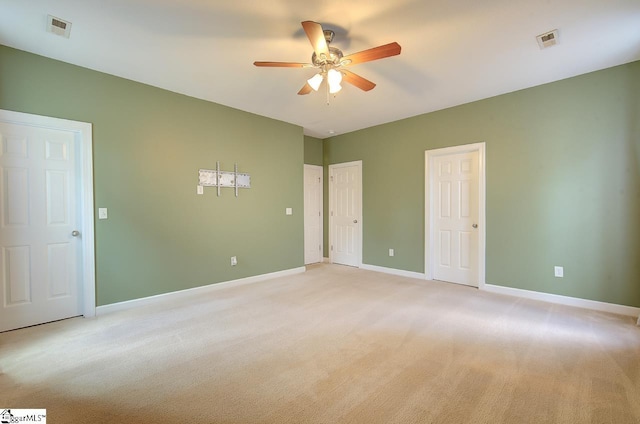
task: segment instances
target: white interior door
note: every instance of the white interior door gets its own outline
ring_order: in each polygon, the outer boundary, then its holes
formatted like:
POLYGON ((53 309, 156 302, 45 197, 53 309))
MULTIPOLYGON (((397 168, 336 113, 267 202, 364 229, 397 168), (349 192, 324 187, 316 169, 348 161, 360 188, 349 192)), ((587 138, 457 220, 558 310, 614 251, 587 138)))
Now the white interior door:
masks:
POLYGON ((362 213, 361 209, 362 201, 362 161, 329 165, 330 185, 330 258, 333 263, 359 267, 362 262, 362 213))
POLYGON ((308 165, 304 165, 304 250, 305 264, 317 263, 322 261, 323 245, 323 224, 322 210, 323 208, 323 168, 320 166, 308 165))
POLYGON ((484 189, 480 158, 485 150, 470 146, 427 152, 428 186, 428 204, 426 208, 430 215, 430 219, 427 223, 428 233, 428 250, 431 254, 429 260, 432 279, 474 286, 479 286, 484 277, 484 252, 483 245, 484 233, 483 229, 484 223, 483 205, 484 201, 484 189))
POLYGON ((82 252, 80 219, 82 214, 79 202, 81 186, 78 176, 80 149, 75 140, 75 132, 0 122, 0 277, 1 281, 0 302, 0 331, 18 328, 79 315, 83 313, 81 282, 82 252))

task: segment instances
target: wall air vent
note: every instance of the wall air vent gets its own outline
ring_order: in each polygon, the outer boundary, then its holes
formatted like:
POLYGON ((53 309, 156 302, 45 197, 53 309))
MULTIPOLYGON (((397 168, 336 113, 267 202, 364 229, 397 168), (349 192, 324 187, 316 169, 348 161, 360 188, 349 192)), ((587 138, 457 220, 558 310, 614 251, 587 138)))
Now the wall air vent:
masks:
POLYGON ((556 45, 558 40, 558 30, 556 29, 537 36, 536 37, 540 49, 542 49, 556 45))
POLYGON ((69 39, 71 27, 72 26, 71 22, 63 20, 54 16, 48 15, 47 18, 47 31, 57 35, 61 36, 69 39))

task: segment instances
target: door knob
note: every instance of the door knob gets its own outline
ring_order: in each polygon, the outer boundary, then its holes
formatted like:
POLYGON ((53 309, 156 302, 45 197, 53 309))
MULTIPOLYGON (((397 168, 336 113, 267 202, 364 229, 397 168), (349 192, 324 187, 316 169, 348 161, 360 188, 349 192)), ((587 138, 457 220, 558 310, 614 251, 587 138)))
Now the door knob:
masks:
POLYGON ((357 220, 353 220, 353 223, 357 223, 358 221, 357 220))
POLYGON ((78 237, 80 234, 80 232, 76 230, 73 230, 71 233, 72 236, 74 237, 78 237))
POLYGON ((472 227, 474 228, 478 228, 478 225, 474 223, 473 225, 472 223, 472 227))

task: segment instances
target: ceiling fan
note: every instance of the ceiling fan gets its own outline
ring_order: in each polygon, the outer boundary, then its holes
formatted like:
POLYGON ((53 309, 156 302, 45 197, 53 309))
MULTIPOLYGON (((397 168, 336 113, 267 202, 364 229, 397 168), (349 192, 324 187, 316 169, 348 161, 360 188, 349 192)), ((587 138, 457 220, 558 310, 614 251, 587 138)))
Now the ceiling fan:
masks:
POLYGON ((335 94, 341 90, 340 82, 344 81, 353 85, 364 91, 368 91, 374 88, 376 84, 346 69, 349 66, 397 55, 401 53, 401 46, 395 42, 373 48, 345 56, 340 49, 329 45, 333 40, 335 33, 331 30, 324 30, 320 24, 312 21, 303 21, 302 26, 314 50, 311 59, 311 63, 256 61, 254 65, 260 67, 285 67, 314 68, 318 69, 318 73, 308 80, 298 93, 300 95, 305 95, 318 90, 323 80, 327 81, 328 93, 335 94))

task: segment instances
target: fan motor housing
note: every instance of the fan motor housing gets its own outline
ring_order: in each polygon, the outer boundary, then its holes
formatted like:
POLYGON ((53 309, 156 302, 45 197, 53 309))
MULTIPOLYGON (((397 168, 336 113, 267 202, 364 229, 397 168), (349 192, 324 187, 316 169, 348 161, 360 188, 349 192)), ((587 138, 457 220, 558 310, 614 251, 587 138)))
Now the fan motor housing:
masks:
POLYGON ((323 53, 319 58, 314 51, 312 55, 311 61, 314 66, 320 67, 327 64, 332 64, 338 66, 343 56, 343 54, 341 50, 335 47, 329 46, 329 58, 325 57, 323 53))

